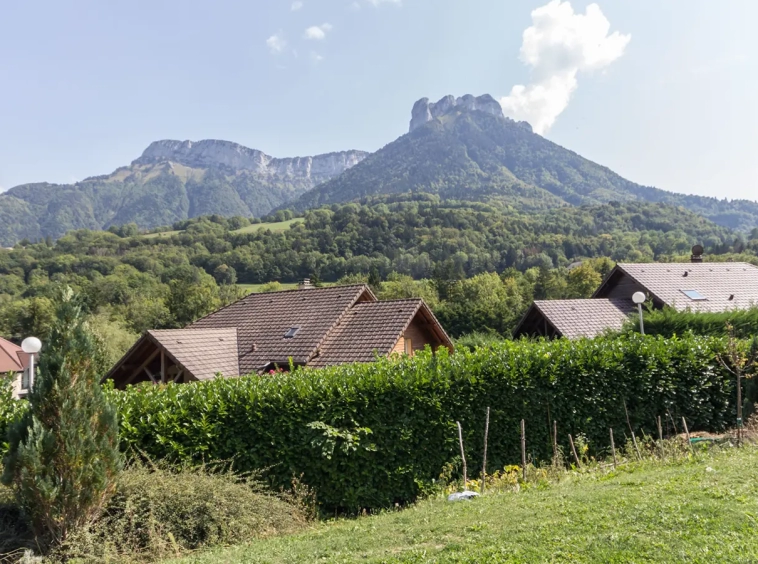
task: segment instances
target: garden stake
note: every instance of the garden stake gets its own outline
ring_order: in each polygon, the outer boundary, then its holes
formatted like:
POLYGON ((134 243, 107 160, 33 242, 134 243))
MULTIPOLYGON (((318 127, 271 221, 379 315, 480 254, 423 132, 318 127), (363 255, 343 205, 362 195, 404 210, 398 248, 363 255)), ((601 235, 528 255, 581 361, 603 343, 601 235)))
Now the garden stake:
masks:
POLYGON ((553 464, 556 465, 558 464, 558 458, 557 435, 557 421, 553 421, 553 464))
POLYGON ((525 426, 525 421, 523 418, 521 421, 521 440, 522 462, 522 471, 523 481, 526 482, 526 449, 525 426))
POLYGON ((490 414, 490 407, 487 406, 484 438, 483 466, 482 467, 482 478, 481 493, 484 494, 485 492, 486 476, 487 451, 488 433, 490 414))
POLYGON ((581 467, 581 462, 577 454, 572 436, 570 433, 568 436, 571 448, 573 455, 578 467, 581 467))
POLYGON ((685 417, 683 415, 682 417, 682 421, 683 425, 686 435, 687 441, 691 451, 694 453, 694 447, 692 444, 690 435, 686 421, 685 417))
POLYGON ((610 428, 610 436, 611 446, 613 458, 613 464, 615 470, 617 463, 615 447, 613 432, 613 428, 610 428))
POLYGON ((464 450, 463 438, 462 437, 462 428, 460 422, 455 422, 457 423, 461 453, 463 468, 464 487, 464 491, 467 491, 467 468, 464 450))
POLYGON ((657 416, 657 424, 659 439, 659 445, 661 458, 664 458, 663 437, 661 418, 660 416, 657 416))
POLYGON ((641 454, 631 425, 626 405, 625 400, 623 403, 625 412, 626 420, 631 434, 632 440, 638 459, 642 460, 641 454))

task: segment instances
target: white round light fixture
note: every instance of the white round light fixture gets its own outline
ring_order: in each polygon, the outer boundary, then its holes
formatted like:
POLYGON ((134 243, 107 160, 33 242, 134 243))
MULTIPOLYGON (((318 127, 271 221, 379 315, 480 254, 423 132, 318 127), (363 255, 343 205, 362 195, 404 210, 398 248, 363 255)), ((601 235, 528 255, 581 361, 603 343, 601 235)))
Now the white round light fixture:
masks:
POLYGON ((41 349, 42 345, 41 341, 35 337, 27 337, 22 341, 21 346, 23 352, 30 354, 38 353, 41 349))
POLYGON ((632 297, 632 301, 636 304, 643 304, 646 300, 646 295, 642 292, 635 292, 632 297))

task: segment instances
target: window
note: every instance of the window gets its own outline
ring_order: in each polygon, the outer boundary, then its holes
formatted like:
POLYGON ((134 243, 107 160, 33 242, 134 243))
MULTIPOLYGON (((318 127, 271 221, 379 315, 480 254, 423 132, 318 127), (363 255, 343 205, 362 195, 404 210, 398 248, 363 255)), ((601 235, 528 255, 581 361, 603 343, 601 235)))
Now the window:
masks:
POLYGON ((412 342, 411 338, 406 337, 404 340, 404 350, 405 354, 409 356, 413 354, 412 343, 412 342))
POLYGON ((289 339, 294 338, 300 329, 300 327, 290 327, 286 332, 284 336, 284 338, 289 339))
POLYGON ((679 290, 683 293, 689 298, 692 300, 697 301, 703 301, 707 300, 707 298, 695 290, 679 290))

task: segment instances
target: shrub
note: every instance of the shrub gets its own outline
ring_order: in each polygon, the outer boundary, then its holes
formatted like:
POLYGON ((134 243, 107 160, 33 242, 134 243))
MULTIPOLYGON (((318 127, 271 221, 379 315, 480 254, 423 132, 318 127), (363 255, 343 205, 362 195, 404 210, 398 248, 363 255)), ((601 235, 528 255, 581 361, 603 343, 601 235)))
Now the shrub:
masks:
POLYGON ((101 517, 90 527, 75 534, 65 546, 66 557, 94 557, 108 561, 118 556, 139 556, 153 560, 207 547, 242 543, 260 537, 294 532, 308 525, 306 515, 296 504, 267 492, 261 482, 254 476, 241 477, 232 473, 204 466, 179 468, 135 462, 120 474, 115 494, 107 504, 101 517))
POLYGON ((115 410, 107 401, 98 381, 99 377, 96 367, 99 350, 97 341, 84 320, 80 304, 68 290, 59 304, 47 347, 42 354, 38 376, 29 397, 29 405, 20 418, 11 425, 3 482, 13 487, 18 505, 42 544, 56 545, 65 540, 69 532, 90 522, 97 514, 114 486, 121 459, 118 449, 118 430, 115 410))
POLYGON ((675 421, 685 415, 691 429, 721 430, 734 421, 733 380, 714 358, 724 345, 723 339, 692 337, 670 339, 635 336, 611 339, 502 342, 473 352, 459 351, 455 354, 421 352, 412 358, 384 359, 368 365, 348 365, 321 370, 303 369, 288 375, 226 379, 188 385, 138 386, 112 395, 120 409, 122 444, 140 448, 153 457, 193 461, 234 459, 237 467, 244 470, 268 468, 267 476, 275 487, 286 487, 296 475, 315 490, 322 509, 356 511, 412 501, 438 478, 444 466, 458 456, 456 421, 462 422, 470 470, 479 466, 485 408, 491 406, 488 463, 493 469, 520 460, 520 419, 526 419, 529 455, 535 460, 551 459, 550 420, 557 420, 563 451, 568 452, 567 433, 585 433, 591 445, 606 445, 610 426, 621 443, 627 430, 624 408, 625 401, 635 430, 654 434, 656 416, 670 414, 675 421))
POLYGON ((19 417, 26 404, 12 398, 12 379, 15 375, 4 375, 0 374, 0 461, 4 457, 7 452, 8 447, 7 438, 7 432, 9 425, 19 417))
MULTIPOLYGON (((648 311, 643 314, 645 332, 650 335, 661 335, 667 337, 682 335, 690 331, 698 335, 723 336, 727 334, 726 327, 727 323, 732 325, 736 336, 743 339, 758 335, 758 307, 745 310, 737 310, 721 312, 708 312, 678 311, 672 308, 667 307, 660 310, 648 311)), ((627 324, 627 331, 639 332, 639 321, 638 316, 632 316, 627 324)))

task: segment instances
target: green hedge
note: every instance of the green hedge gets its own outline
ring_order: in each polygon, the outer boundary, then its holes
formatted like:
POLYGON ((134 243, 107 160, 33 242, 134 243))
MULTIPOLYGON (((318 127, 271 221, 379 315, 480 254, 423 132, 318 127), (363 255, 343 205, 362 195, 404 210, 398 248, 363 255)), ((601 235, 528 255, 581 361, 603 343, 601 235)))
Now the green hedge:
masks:
MULTIPOLYGON (((26 403, 13 399, 12 394, 12 377, 5 374, 0 374, 0 463, 6 453, 8 447, 7 438, 7 429, 11 422, 17 418, 26 405, 26 403)), ((0 470, 2 470, 2 463, 0 465, 0 470)))
MULTIPOLYGON (((667 307, 660 310, 647 311, 643 315, 645 332, 650 335, 661 335, 667 337, 684 334, 690 331, 698 335, 722 336, 726 335, 726 323, 733 325, 735 336, 745 339, 758 335, 758 307, 745 310, 738 310, 722 312, 706 312, 702 313, 687 311, 679 311, 667 307)), ((639 332, 639 320, 637 316, 633 316, 627 326, 632 331, 639 332)))
POLYGON ((459 453, 455 420, 463 424, 470 475, 480 471, 485 408, 491 406, 488 465, 492 469, 520 460, 519 420, 526 418, 528 452, 537 460, 551 457, 549 419, 557 419, 561 443, 566 447, 568 433, 584 433, 597 450, 608 446, 608 429, 612 426, 619 442, 627 435, 623 406, 625 400, 634 426, 653 434, 655 417, 669 413, 678 423, 685 414, 691 429, 723 430, 733 419, 733 382, 714 359, 725 343, 721 339, 690 337, 669 340, 633 335, 614 339, 505 342, 469 353, 464 350, 454 355, 422 353, 411 359, 384 360, 368 365, 351 365, 321 370, 300 370, 290 375, 238 378, 190 385, 142 386, 112 393, 121 413, 122 445, 140 448, 151 456, 200 461, 234 458, 237 470, 265 469, 275 486, 288 487, 294 475, 315 489, 322 508, 352 511, 413 501, 459 453))

